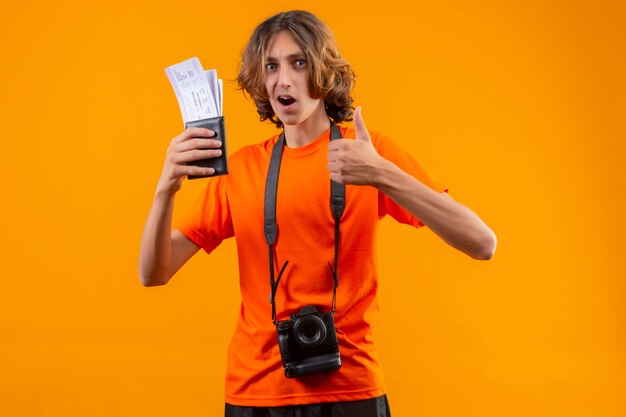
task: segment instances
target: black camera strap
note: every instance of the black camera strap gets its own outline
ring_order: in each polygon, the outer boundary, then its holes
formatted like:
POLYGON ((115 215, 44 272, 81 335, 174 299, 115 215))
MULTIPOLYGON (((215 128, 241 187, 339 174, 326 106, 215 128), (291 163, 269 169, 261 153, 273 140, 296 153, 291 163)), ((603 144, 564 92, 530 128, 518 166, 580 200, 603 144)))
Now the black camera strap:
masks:
MULTIPOLYGON (((276 323, 276 316, 275 295, 281 278, 289 261, 285 262, 275 280, 274 261, 274 247, 278 229, 276 218, 276 208, 278 180, 282 155, 285 144, 285 135, 284 130, 273 148, 266 183, 264 209, 264 231, 269 250, 270 284, 271 289, 270 300, 272 307, 272 321, 276 323)), ((332 312, 336 312, 336 291, 338 284, 338 264, 340 233, 340 221, 345 208, 345 185, 330 180, 331 190, 330 205, 335 223, 335 242, 334 267, 327 263, 334 281, 332 304, 332 312)), ((330 141, 342 138, 339 128, 331 122, 330 141)))

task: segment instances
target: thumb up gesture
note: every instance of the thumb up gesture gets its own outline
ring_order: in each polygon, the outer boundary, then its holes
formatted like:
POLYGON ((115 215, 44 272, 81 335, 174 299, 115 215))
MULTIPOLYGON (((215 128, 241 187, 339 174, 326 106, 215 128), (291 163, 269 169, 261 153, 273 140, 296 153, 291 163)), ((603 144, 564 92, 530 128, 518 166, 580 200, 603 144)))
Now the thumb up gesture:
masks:
POLYGON ((328 162, 327 167, 330 172, 330 177, 333 181, 344 184, 365 185, 375 185, 378 173, 385 161, 376 151, 363 121, 360 106, 355 109, 354 118, 354 122, 356 133, 356 140, 348 139, 338 139, 330 142, 328 146, 328 162))

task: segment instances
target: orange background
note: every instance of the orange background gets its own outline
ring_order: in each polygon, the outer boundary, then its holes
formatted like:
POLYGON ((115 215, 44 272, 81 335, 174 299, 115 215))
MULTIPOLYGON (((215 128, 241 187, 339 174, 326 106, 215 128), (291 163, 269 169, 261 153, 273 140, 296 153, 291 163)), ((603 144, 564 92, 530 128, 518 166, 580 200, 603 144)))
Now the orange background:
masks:
MULTIPOLYGON (((333 2, 329 1, 221 2, 87 2, 70 0, 63 2, 3 1, 0 7, 0 99, 2 219, 0 313, 0 416, 222 416, 225 355, 238 310, 237 268, 234 241, 227 241, 210 256, 196 256, 166 287, 142 288, 136 271, 140 237, 169 141, 183 128, 176 101, 163 69, 194 55, 225 79, 235 78, 240 52, 256 24, 276 11, 306 8, 328 22, 359 78, 354 96, 370 129, 389 132, 449 186, 451 195, 481 216, 495 230, 500 242, 493 261, 475 262, 444 244, 428 229, 418 231, 386 219, 381 225, 380 246, 382 320, 377 333, 394 416, 626 416, 625 249, 625 101, 626 10, 623 2, 405 2, 333 2)), ((230 152, 268 137, 276 129, 258 122, 253 104, 225 82, 225 112, 230 152)), ((186 182, 176 201, 179 215, 204 184, 186 182)))

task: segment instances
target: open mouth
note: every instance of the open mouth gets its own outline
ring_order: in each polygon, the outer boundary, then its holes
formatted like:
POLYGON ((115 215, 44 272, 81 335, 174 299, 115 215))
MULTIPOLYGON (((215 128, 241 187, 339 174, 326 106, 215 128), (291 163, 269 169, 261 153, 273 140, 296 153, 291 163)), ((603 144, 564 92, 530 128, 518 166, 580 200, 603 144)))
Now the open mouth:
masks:
POLYGON ((277 99, 280 104, 284 106, 288 106, 294 103, 295 103, 296 100, 292 97, 287 95, 282 95, 277 97, 279 98, 277 99))

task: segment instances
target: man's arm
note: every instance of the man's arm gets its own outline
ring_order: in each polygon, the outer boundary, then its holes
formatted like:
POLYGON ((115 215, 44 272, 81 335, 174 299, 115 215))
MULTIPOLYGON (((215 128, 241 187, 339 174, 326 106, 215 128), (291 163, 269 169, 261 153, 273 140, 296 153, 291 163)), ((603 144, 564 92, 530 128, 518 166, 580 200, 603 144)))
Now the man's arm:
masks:
POLYGON ((157 192, 147 220, 142 237, 139 261, 139 274, 142 285, 147 286, 165 285, 171 278, 200 248, 176 229, 170 231, 174 201, 174 196, 161 195, 157 192))
POLYGON ((396 165, 380 156, 376 151, 362 119, 360 107, 356 108, 354 118, 357 140, 342 140, 332 141, 329 145, 329 160, 328 167, 331 179, 345 184, 372 185, 410 212, 448 244, 476 259, 487 260, 493 257, 497 244, 496 235, 478 216, 465 206, 457 202, 445 193, 438 193, 402 170, 396 165))
POLYGON ((171 230, 173 208, 176 194, 181 187, 183 178, 188 175, 209 175, 214 173, 214 169, 187 165, 188 162, 206 158, 217 157, 221 155, 221 150, 215 148, 221 147, 221 142, 209 138, 215 135, 210 129, 189 128, 172 140, 168 150, 162 174, 159 180, 152 206, 145 225, 142 237, 139 260, 139 274, 141 282, 144 286, 165 285, 181 266, 187 262, 200 248, 177 230, 171 230))
POLYGON ((495 252, 497 241, 495 234, 474 212, 467 207, 457 202, 445 192, 438 193, 411 176, 389 161, 384 160, 378 175, 372 185, 410 212, 448 244, 475 259, 484 260, 491 259, 495 252))

